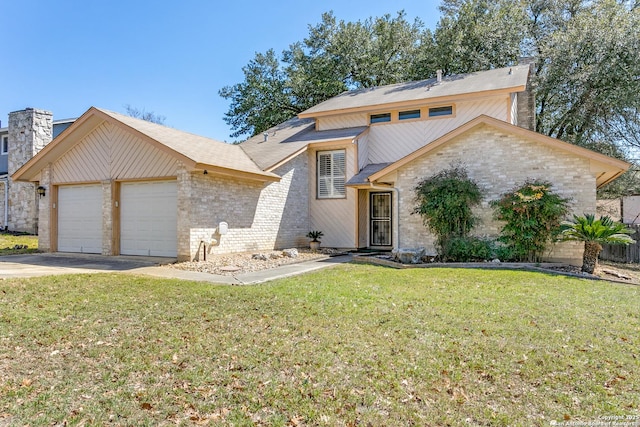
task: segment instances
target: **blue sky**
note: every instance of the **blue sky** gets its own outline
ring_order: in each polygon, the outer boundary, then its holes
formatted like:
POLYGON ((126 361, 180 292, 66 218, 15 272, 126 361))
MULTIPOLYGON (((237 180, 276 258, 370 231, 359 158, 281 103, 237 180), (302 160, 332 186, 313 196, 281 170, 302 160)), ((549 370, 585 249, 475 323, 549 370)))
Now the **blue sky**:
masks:
POLYGON ((243 81, 242 67, 257 53, 272 48, 279 52, 308 35, 308 25, 318 24, 323 12, 333 10, 338 20, 355 21, 404 10, 411 21, 417 17, 433 30, 439 17, 439 0, 409 0, 399 3, 376 0, 329 0, 313 3, 287 1, 265 2, 228 1, 224 2, 191 0, 146 2, 137 0, 114 0, 106 2, 31 0, 3 2, 0 24, 1 57, 0 76, 0 119, 6 128, 8 113, 28 107, 52 110, 55 119, 78 117, 92 105, 124 113, 126 104, 165 116, 168 126, 220 140, 232 141, 230 129, 222 119, 230 104, 218 95, 219 88, 243 81))

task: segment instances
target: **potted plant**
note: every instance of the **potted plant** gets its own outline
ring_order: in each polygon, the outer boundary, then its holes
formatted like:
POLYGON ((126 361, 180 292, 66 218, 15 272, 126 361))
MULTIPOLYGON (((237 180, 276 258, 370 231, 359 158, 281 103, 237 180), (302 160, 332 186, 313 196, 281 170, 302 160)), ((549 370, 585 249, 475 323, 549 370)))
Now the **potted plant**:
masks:
POLYGON ((323 235, 323 231, 310 231, 307 235, 308 238, 312 239, 310 242, 310 248, 312 251, 316 251, 319 249, 320 245, 320 239, 323 235))

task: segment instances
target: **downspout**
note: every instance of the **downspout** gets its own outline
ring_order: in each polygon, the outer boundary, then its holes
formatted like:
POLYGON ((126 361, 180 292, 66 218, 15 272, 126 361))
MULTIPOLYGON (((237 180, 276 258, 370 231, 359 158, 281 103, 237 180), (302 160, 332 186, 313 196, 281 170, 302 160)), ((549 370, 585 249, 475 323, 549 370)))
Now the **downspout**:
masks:
POLYGON ((399 233, 399 212, 400 208, 399 201, 399 191, 397 187, 389 186, 382 186, 376 185, 372 182, 370 182, 370 188, 376 190, 387 191, 391 191, 394 193, 394 197, 396 210, 396 214, 394 216, 392 211, 393 223, 393 234, 394 238, 392 241, 393 250, 399 249, 400 234, 399 233))
POLYGON ((8 178, 6 175, 4 178, 0 179, 0 180, 4 185, 4 229, 7 230, 8 228, 8 178))

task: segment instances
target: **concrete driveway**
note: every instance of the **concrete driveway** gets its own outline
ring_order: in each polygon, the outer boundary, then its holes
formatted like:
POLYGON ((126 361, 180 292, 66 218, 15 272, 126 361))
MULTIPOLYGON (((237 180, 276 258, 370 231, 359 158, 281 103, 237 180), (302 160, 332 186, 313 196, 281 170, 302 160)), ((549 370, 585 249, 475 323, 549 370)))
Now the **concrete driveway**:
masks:
POLYGON ((43 253, 35 254, 0 256, 0 278, 21 278, 60 274, 71 274, 105 272, 132 272, 139 269, 175 262, 172 258, 116 256, 107 256, 88 254, 43 253))
POLYGON ((108 272, 121 272, 148 275, 157 277, 195 281, 201 281, 220 284, 237 285, 257 284, 276 279, 297 275, 351 261, 351 255, 322 258, 299 263, 288 264, 272 269, 244 273, 232 276, 225 276, 193 271, 186 271, 163 266, 175 262, 174 258, 128 256, 109 256, 85 254, 44 253, 39 254, 0 256, 0 280, 4 278, 24 278, 51 275, 108 272))

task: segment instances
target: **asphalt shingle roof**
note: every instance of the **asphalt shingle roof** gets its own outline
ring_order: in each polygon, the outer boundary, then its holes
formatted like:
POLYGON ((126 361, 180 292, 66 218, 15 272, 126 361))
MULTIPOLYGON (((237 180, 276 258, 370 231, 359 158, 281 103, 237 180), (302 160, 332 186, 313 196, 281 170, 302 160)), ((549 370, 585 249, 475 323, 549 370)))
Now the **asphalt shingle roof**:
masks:
POLYGON ((529 64, 491 70, 443 77, 439 84, 436 79, 430 79, 356 90, 346 92, 325 101, 300 113, 299 117, 311 117, 335 111, 358 108, 362 108, 411 101, 418 101, 465 94, 507 89, 526 86, 529 70, 529 64))

